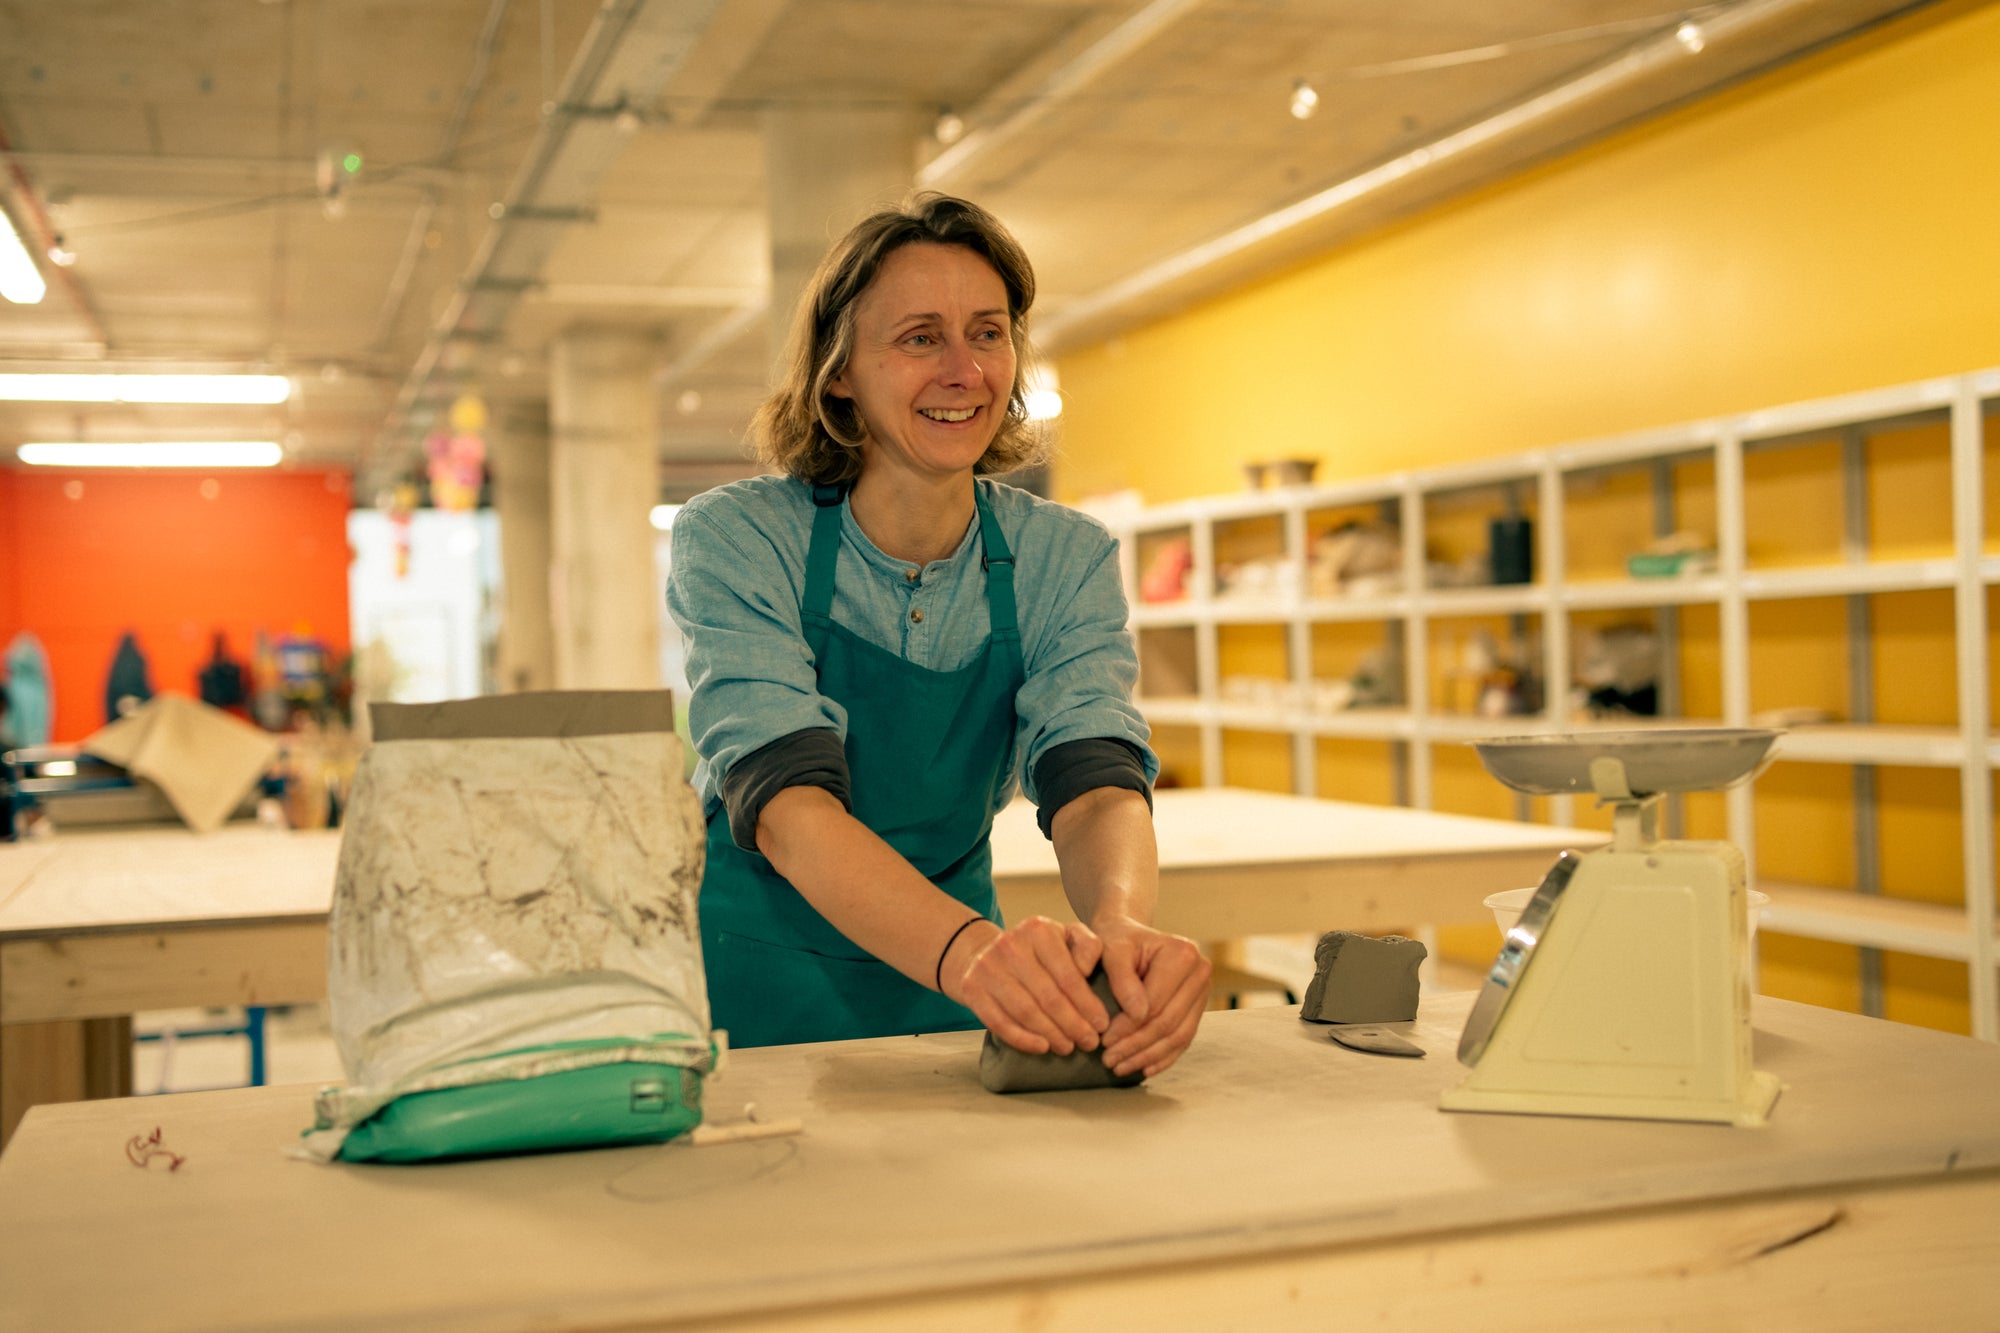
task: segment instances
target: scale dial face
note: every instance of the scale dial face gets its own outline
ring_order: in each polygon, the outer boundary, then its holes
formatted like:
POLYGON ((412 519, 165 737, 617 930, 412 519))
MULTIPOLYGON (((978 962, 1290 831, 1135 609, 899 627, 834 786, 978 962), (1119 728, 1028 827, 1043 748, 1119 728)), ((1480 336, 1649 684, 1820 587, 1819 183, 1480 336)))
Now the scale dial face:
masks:
POLYGON ((1565 891, 1582 860, 1575 852, 1563 851, 1549 870, 1516 924, 1506 934, 1501 949, 1472 1008, 1457 1049, 1458 1060, 1469 1067, 1477 1065, 1530 964, 1565 891))

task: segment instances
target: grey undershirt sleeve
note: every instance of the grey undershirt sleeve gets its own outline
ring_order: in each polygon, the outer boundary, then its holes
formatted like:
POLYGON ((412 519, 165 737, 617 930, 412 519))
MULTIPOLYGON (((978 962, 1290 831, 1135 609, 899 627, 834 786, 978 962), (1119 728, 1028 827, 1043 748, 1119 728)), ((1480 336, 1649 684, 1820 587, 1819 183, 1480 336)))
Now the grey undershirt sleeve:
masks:
POLYGON ((1153 800, 1140 750, 1130 742, 1117 738, 1086 738, 1057 744, 1044 753, 1035 766, 1036 787, 1040 797, 1038 823, 1046 838, 1052 838, 1052 819, 1065 804, 1088 791, 1102 787, 1126 788, 1143 794, 1150 808, 1153 800))
POLYGON ((850 777, 841 736, 829 728, 808 728, 785 735, 741 757, 720 780, 720 795, 728 816, 732 840, 745 851, 757 852, 756 831, 763 808, 779 791, 792 786, 819 786, 833 793, 847 810, 852 810, 850 777))

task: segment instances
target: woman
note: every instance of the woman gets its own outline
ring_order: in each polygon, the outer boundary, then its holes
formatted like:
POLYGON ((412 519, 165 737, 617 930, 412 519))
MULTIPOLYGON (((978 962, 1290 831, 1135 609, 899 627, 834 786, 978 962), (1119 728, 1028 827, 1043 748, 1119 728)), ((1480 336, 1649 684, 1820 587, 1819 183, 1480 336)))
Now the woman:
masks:
POLYGON ((686 636, 692 730, 710 822, 700 910, 713 1020, 743 1046, 978 1027, 1028 1052, 1098 1051, 1115 1073, 1164 1071, 1190 1043, 1206 1003, 1210 967, 1191 942, 1150 927, 1157 885, 1146 726, 1129 701, 1136 668, 1112 538, 1092 520, 985 478, 1037 459, 1021 388, 1034 281, 1026 256, 997 220, 968 202, 930 193, 864 220, 834 248, 811 281, 794 324, 783 384, 759 412, 754 429, 763 461, 784 473, 732 484, 695 499, 677 516, 668 606, 686 636), (987 836, 1018 779, 1038 805, 1081 926, 1037 918, 1003 927, 994 902, 987 836), (1100 961, 1123 1012, 1113 1021, 1086 982, 1100 961))

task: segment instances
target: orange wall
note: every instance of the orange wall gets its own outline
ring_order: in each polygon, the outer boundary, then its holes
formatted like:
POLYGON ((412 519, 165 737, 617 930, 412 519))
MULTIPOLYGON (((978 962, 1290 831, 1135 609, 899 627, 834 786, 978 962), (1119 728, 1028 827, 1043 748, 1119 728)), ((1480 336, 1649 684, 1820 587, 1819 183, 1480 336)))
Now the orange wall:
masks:
POLYGON ((0 651, 3 651, 19 622, 18 570, 19 566, 17 533, 18 523, 15 513, 15 473, 0 468, 0 651))
POLYGON ((105 723, 104 693, 112 654, 122 633, 133 632, 148 659, 153 688, 193 693, 214 632, 225 632, 232 655, 246 662, 257 630, 280 636, 302 623, 341 654, 349 639, 347 515, 351 485, 346 473, 322 470, 220 475, 0 470, 0 645, 21 628, 35 632, 50 653, 55 695, 54 739, 77 741, 105 723))

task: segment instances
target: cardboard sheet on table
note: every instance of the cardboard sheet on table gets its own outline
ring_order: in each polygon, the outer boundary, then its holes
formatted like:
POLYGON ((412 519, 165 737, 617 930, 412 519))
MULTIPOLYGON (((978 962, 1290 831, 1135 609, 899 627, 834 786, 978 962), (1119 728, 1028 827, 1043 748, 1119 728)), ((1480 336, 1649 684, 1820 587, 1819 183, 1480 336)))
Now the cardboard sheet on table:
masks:
POLYGON ((278 751, 277 739, 224 712, 178 693, 162 693, 125 717, 88 737, 80 748, 158 786, 184 822, 197 832, 210 832, 220 827, 247 795, 278 751))
POLYGON ((675 730, 672 691, 662 690, 589 690, 528 692, 431 703, 370 705, 369 718, 374 741, 563 738, 667 732, 675 730))

